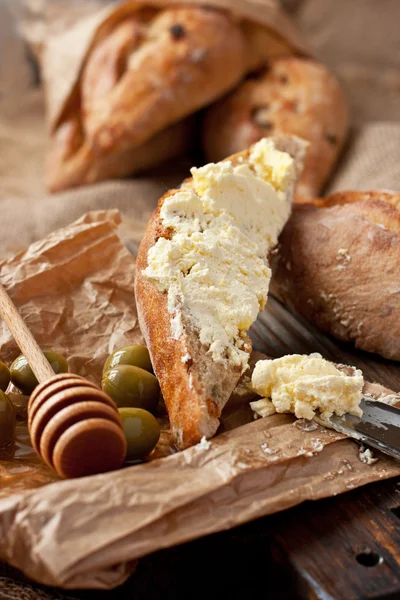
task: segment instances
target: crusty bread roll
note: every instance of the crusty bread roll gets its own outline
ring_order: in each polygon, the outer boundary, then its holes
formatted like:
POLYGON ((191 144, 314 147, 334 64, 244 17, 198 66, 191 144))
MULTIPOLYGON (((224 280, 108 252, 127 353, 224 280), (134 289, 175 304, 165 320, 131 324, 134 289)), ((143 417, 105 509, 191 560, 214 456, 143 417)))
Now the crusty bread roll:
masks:
POLYGON ((138 252, 135 291, 139 321, 149 349, 155 373, 158 378, 169 415, 173 435, 178 448, 185 448, 214 435, 218 427, 221 411, 247 367, 251 346, 247 330, 265 304, 270 274, 266 259, 268 252, 276 243, 277 237, 289 215, 295 183, 301 164, 305 144, 301 140, 284 136, 275 140, 262 140, 253 148, 231 157, 222 163, 192 170, 193 178, 185 181, 179 190, 171 190, 162 198, 148 225, 138 252))
POLYGON ((192 141, 191 128, 179 122, 225 93, 241 80, 245 73, 261 64, 267 57, 278 52, 290 52, 289 47, 275 34, 265 29, 234 18, 227 13, 213 8, 176 5, 169 8, 144 7, 130 14, 98 35, 88 53, 77 85, 66 104, 52 135, 52 145, 47 165, 47 185, 51 191, 135 173, 184 152, 192 141))
POLYGON ((222 12, 203 8, 178 6, 163 10, 149 9, 124 20, 94 48, 87 64, 82 82, 82 108, 87 138, 94 148, 105 149, 123 149, 139 145, 167 126, 179 120, 213 100, 239 81, 246 69, 247 59, 245 39, 238 24, 222 12))
POLYGON ((79 119, 75 116, 63 122, 57 129, 53 137, 53 145, 46 161, 46 181, 48 189, 52 192, 56 192, 78 186, 126 176, 143 171, 183 154, 189 147, 191 136, 194 129, 194 123, 191 117, 177 123, 156 134, 142 145, 121 151, 96 152, 84 136, 79 119))
POLYGON ((207 159, 215 161, 246 148, 262 137, 279 133, 297 135, 310 142, 305 160, 304 169, 296 190, 296 201, 308 200, 318 195, 327 179, 343 145, 348 127, 347 106, 341 89, 336 79, 326 67, 314 61, 293 57, 274 59, 269 62, 266 69, 250 77, 234 91, 211 107, 206 114, 203 129, 203 144, 207 159))
POLYGON ((379 354, 387 359, 400 360, 400 193, 385 191, 357 192, 359 191, 337 193, 311 204, 295 206, 292 215, 281 236, 276 268, 273 280, 273 290, 285 303, 324 330, 341 340, 354 343, 357 348, 379 354))

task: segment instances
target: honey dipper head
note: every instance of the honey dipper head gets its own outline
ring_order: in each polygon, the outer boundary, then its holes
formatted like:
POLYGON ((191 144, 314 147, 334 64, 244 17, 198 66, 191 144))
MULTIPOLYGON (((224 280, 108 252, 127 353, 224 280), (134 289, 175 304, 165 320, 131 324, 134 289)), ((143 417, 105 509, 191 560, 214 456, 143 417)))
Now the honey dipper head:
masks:
POLYGON ((53 377, 36 388, 29 401, 28 410, 28 423, 32 444, 36 451, 49 466, 55 469, 60 476, 67 478, 79 477, 118 469, 123 463, 126 452, 126 442, 118 410, 113 400, 94 384, 77 375, 65 373, 53 377))

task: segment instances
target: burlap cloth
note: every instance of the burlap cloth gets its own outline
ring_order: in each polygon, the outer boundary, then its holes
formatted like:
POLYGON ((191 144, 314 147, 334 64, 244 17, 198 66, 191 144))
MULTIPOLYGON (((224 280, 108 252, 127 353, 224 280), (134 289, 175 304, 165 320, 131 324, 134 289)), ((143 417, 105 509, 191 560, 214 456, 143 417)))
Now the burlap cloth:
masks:
MULTIPOLYGON (((20 0, 0 0, 0 157, 1 255, 13 253, 18 248, 40 238, 55 228, 65 225, 89 209, 116 207, 127 217, 124 236, 138 240, 145 223, 157 200, 166 189, 177 183, 187 174, 190 160, 166 166, 141 178, 104 183, 52 196, 46 195, 42 175, 46 140, 42 90, 35 85, 35 74, 27 60, 24 44, 16 33, 20 0)), ((343 82, 351 106, 352 128, 347 149, 327 190, 386 188, 400 189, 400 38, 398 30, 400 19, 400 2, 396 0, 302 0, 286 0, 282 3, 289 10, 315 55, 331 67, 343 82)), ((95 0, 83 3, 72 0, 83 12, 90 11, 95 0)), ((40 12, 41 0, 30 1, 32 16, 40 12)), ((31 35, 41 36, 41 23, 39 18, 31 35)))

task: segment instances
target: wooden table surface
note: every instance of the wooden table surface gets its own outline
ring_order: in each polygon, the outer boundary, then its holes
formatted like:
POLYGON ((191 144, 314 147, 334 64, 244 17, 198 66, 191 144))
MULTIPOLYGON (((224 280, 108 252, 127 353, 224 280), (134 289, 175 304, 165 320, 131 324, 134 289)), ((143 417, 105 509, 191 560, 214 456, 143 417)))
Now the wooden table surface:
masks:
MULTIPOLYGON (((174 548, 158 552, 139 561, 137 570, 123 586, 111 592, 50 590, 30 583, 19 573, 5 565, 0 565, 0 598, 30 600, 35 598, 93 600, 145 600, 157 597, 176 599, 194 597, 256 597, 276 600, 378 600, 400 599, 400 478, 372 484, 336 497, 303 504, 283 512, 260 519, 227 532, 217 534, 174 548)), ((354 365, 362 369, 366 380, 379 382, 395 391, 400 391, 400 365, 356 350, 352 346, 339 343, 291 313, 273 297, 251 332, 254 348, 274 357, 289 353, 319 352, 325 357, 334 361, 354 365)))

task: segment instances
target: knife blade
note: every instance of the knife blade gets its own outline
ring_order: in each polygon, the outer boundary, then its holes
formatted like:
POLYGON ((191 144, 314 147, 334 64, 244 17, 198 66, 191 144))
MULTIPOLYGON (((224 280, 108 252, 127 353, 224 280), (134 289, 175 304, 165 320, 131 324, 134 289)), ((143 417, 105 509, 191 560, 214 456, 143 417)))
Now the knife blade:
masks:
POLYGON ((337 431, 364 443, 390 456, 400 460, 400 409, 377 401, 372 401, 365 398, 359 403, 363 413, 361 417, 348 414, 341 416, 334 415, 328 420, 332 427, 337 431))

